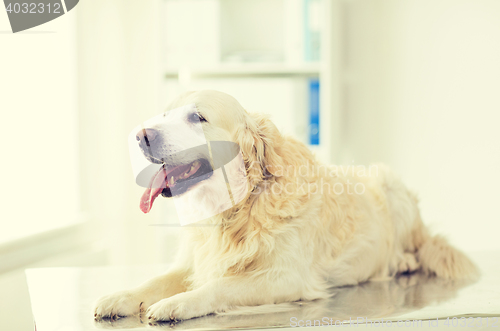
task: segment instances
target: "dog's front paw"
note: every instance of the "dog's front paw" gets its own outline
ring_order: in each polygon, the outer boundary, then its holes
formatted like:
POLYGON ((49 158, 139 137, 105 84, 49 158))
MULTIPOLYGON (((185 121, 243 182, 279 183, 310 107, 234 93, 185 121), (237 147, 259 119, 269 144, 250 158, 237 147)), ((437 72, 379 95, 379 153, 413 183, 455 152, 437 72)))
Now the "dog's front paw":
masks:
POLYGON ((151 322, 172 321, 177 321, 189 319, 206 315, 213 312, 208 310, 206 304, 204 308, 203 300, 196 300, 190 297, 189 293, 181 293, 172 297, 164 299, 150 306, 146 312, 146 319, 151 322))
POLYGON ((133 291, 121 291, 100 298, 94 305, 94 316, 96 320, 100 320, 104 318, 109 318, 112 320, 118 319, 119 317, 130 316, 138 314, 145 309, 144 304, 133 291))

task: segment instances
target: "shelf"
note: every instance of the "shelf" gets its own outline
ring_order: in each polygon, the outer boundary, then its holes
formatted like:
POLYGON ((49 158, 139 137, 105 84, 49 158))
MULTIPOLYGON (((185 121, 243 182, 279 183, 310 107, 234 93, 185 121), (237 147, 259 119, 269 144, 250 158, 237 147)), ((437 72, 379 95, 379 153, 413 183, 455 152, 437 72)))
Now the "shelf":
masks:
POLYGON ((235 77, 248 77, 257 76, 261 77, 286 76, 319 76, 320 72, 320 63, 314 63, 298 65, 276 64, 263 64, 247 63, 239 64, 225 64, 207 68, 192 68, 180 69, 177 71, 171 70, 167 70, 165 74, 166 78, 177 78, 183 75, 200 78, 212 78, 235 77))

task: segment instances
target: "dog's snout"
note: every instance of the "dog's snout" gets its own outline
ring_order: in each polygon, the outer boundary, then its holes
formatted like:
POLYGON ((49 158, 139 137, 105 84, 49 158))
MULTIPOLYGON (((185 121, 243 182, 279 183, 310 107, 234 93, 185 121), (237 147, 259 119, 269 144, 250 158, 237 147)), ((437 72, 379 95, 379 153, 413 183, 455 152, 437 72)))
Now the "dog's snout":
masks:
POLYGON ((155 140, 158 135, 158 131, 154 129, 148 129, 143 129, 138 132, 136 136, 136 140, 140 142, 145 142, 147 146, 150 146, 151 142, 153 142, 155 140))
POLYGON ((163 151, 163 140, 161 136, 161 132, 155 129, 149 128, 142 128, 136 135, 136 139, 138 142, 140 148, 144 155, 150 162, 157 163, 161 163, 163 159, 164 155, 162 155, 163 151))

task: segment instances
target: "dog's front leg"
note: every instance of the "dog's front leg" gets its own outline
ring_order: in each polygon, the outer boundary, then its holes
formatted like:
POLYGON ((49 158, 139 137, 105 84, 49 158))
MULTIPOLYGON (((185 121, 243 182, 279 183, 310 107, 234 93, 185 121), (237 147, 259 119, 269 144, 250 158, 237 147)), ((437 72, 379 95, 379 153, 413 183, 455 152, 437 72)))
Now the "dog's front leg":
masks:
POLYGON ((156 302, 162 299, 170 297, 186 290, 185 280, 189 273, 186 269, 175 269, 163 275, 151 279, 139 286, 135 288, 118 292, 102 297, 95 303, 94 314, 96 320, 107 318, 115 319, 121 316, 129 316, 138 314, 143 311, 156 302))
MULTIPOLYGON (((272 299, 276 293, 276 288, 273 288, 267 281, 261 280, 234 276, 236 277, 227 277, 209 282, 197 289, 179 294, 162 300, 152 305, 146 312, 146 318, 152 321, 169 321, 184 320, 224 311, 236 306, 248 306, 276 302, 272 299)), ((299 299, 290 297, 291 301, 299 299)))

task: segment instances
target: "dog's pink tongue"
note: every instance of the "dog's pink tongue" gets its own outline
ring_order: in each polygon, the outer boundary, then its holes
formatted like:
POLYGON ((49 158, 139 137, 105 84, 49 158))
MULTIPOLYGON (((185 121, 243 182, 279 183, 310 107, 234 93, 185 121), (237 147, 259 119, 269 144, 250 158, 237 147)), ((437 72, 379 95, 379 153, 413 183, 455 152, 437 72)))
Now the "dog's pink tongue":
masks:
POLYGON ((140 203, 140 208, 142 212, 147 213, 151 210, 154 201, 159 195, 162 191, 167 185, 166 182, 166 178, 167 174, 163 166, 156 174, 152 179, 149 186, 143 194, 140 203))

